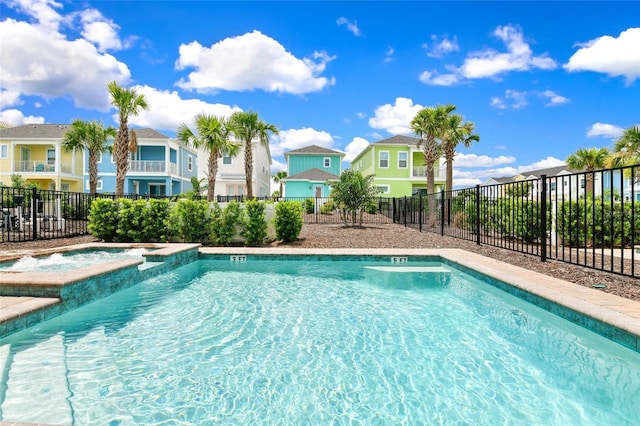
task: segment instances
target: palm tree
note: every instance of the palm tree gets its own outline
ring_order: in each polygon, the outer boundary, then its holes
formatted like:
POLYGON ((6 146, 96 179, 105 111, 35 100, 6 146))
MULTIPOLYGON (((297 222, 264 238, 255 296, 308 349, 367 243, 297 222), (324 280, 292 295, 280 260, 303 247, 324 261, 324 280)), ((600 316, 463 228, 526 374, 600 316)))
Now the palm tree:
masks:
POLYGON ((252 184, 253 168, 253 140, 257 139, 260 144, 267 146, 269 142, 269 134, 278 135, 278 130, 276 126, 262 121, 255 112, 236 112, 231 115, 230 121, 231 131, 241 142, 244 146, 244 161, 247 195, 248 200, 253 198, 253 188, 252 184))
POLYGON ((592 148, 588 149, 582 148, 577 150, 574 154, 569 155, 566 160, 567 165, 571 168, 577 170, 584 170, 586 175, 585 196, 593 196, 593 171, 605 168, 609 155, 609 151, 605 148, 592 148))
POLYGON ((107 86, 111 99, 111 104, 118 109, 119 121, 119 127, 112 151, 115 159, 116 167, 116 188, 115 193, 118 197, 124 193, 124 182, 129 163, 129 156, 131 147, 130 142, 130 132, 128 126, 128 122, 129 116, 137 116, 141 110, 148 110, 148 104, 144 95, 138 94, 136 90, 132 88, 127 89, 122 87, 115 81, 110 81, 107 86))
POLYGON ((422 147, 425 165, 427 184, 429 223, 430 226, 435 226, 435 202, 432 202, 435 189, 434 164, 438 159, 441 153, 441 146, 438 141, 443 135, 444 124, 448 114, 457 108, 453 105, 439 105, 435 108, 429 107, 421 109, 412 120, 410 124, 412 130, 419 138, 417 145, 418 150, 422 147))
POLYGON ((102 122, 94 121, 84 121, 76 118, 72 123, 71 127, 67 130, 62 140, 62 148, 67 151, 83 152, 86 148, 88 155, 89 191, 92 195, 97 192, 98 171, 98 155, 102 152, 108 150, 108 137, 116 138, 116 130, 113 126, 103 127, 102 122))
POLYGON ((470 147, 473 142, 478 142, 481 138, 476 134, 474 134, 475 126, 474 122, 464 122, 464 118, 460 115, 454 114, 446 117, 444 122, 444 126, 442 134, 442 151, 445 157, 446 171, 445 186, 446 190, 445 217, 449 218, 449 212, 450 202, 453 186, 453 163, 457 146, 461 143, 466 147, 470 147))
POLYGON ((452 185, 453 163, 457 147, 461 142, 464 147, 470 147, 473 142, 479 142, 480 138, 478 134, 474 134, 475 126, 474 122, 464 122, 464 118, 460 115, 455 114, 447 117, 443 131, 442 138, 442 150, 445 158, 446 168, 446 175, 445 186, 447 191, 452 191, 452 185))
POLYGON ((281 198, 283 195, 283 181, 287 176, 287 172, 285 171, 279 171, 272 175, 272 179, 273 179, 275 183, 279 184, 279 192, 281 198))
POLYGON ((230 129, 228 120, 223 117, 219 117, 203 113, 195 115, 194 120, 196 127, 196 134, 185 124, 181 124, 177 131, 177 139, 184 144, 192 147, 196 149, 202 149, 209 152, 206 175, 208 180, 207 191, 207 201, 213 201, 215 192, 215 185, 219 159, 226 154, 233 156, 237 155, 239 145, 235 144, 230 141, 230 129))
POLYGON ((640 125, 634 125, 624 131, 623 135, 614 142, 614 152, 611 156, 611 164, 613 167, 617 167, 640 164, 640 125))

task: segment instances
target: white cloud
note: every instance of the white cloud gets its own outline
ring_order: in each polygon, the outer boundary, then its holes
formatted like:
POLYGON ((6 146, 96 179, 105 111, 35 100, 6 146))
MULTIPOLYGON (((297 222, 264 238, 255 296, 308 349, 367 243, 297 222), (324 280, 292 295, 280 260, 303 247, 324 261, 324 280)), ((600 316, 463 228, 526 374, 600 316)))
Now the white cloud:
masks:
POLYGON ((500 109, 521 109, 527 106, 529 102, 527 98, 530 96, 534 96, 538 98, 542 98, 547 100, 544 106, 558 106, 569 102, 569 99, 558 94, 550 90, 542 91, 544 92, 532 91, 518 91, 509 89, 505 91, 504 98, 496 97, 491 97, 490 106, 500 109))
POLYGON ((457 84, 460 80, 460 76, 456 74, 452 73, 448 74, 438 74, 437 71, 429 72, 431 71, 425 71, 419 75, 419 79, 422 83, 430 85, 443 86, 451 86, 457 84))
POLYGON ((64 20, 63 16, 54 9, 62 9, 62 4, 52 0, 6 0, 4 3, 8 6, 21 12, 33 18, 37 21, 38 25, 44 29, 55 32, 58 31, 60 25, 64 20))
POLYGON ((565 161, 556 158, 551 156, 549 156, 543 159, 525 166, 519 166, 517 169, 519 173, 529 171, 554 167, 565 165, 565 161))
POLYGON ((271 92, 302 94, 321 90, 335 82, 334 78, 319 76, 325 69, 327 63, 334 59, 325 52, 315 52, 311 58, 297 58, 287 51, 280 43, 258 31, 254 31, 237 37, 227 38, 206 48, 196 41, 179 46, 179 57, 175 65, 177 69, 196 68, 186 79, 181 79, 176 83, 180 88, 207 93, 219 90, 240 91, 259 89, 271 92))
MULTIPOLYGON (((287 169, 287 164, 283 162, 272 160, 271 169, 270 169, 272 174, 274 174, 279 171, 286 171, 287 169)), ((279 184, 275 184, 275 182, 272 182, 272 192, 274 189, 279 189, 279 184)))
POLYGON ((613 139, 621 136, 624 131, 623 128, 615 125, 597 122, 590 127, 587 132, 586 136, 589 138, 598 137, 602 137, 609 138, 613 139))
POLYGON ((365 118, 366 118, 366 114, 363 112, 357 112, 356 115, 357 117, 362 119, 365 118))
POLYGON ((617 38, 606 35, 583 44, 579 50, 571 56, 568 62, 562 67, 569 72, 586 71, 592 71, 606 74, 613 77, 624 76, 628 85, 640 77, 640 26, 622 31, 617 38))
POLYGON ((315 145, 331 149, 333 149, 334 141, 333 137, 328 133, 324 131, 319 131, 312 128, 303 128, 299 129, 281 130, 278 135, 271 139, 270 147, 272 156, 279 156, 288 151, 311 145, 315 145))
POLYGON ((433 85, 451 85, 466 79, 495 78, 503 74, 514 71, 527 71, 533 69, 551 70, 557 67, 556 61, 544 54, 535 57, 530 47, 524 40, 523 34, 521 29, 513 25, 497 26, 492 35, 502 40, 506 47, 507 52, 500 52, 493 49, 487 49, 469 53, 461 66, 457 68, 449 66, 450 74, 440 75, 436 72, 425 72, 421 74, 420 79, 423 83, 433 85), (438 78, 443 76, 447 78, 438 78))
POLYGON ((26 124, 41 124, 45 122, 44 117, 30 116, 26 116, 20 111, 16 109, 8 109, 6 110, 0 111, 0 122, 5 122, 15 126, 26 124))
POLYGON ((431 39, 433 43, 431 45, 425 44, 423 46, 427 51, 427 56, 436 58, 440 58, 444 56, 449 53, 460 50, 457 42, 457 38, 455 37, 451 40, 446 36, 439 37, 436 35, 432 35, 431 39))
POLYGON ((384 62, 387 63, 393 61, 394 57, 393 56, 395 52, 395 51, 390 45, 385 53, 385 55, 384 62))
POLYGON ((369 126, 375 129, 383 129, 392 134, 400 134, 407 135, 412 133, 410 126, 410 122, 423 107, 417 104, 413 106, 413 102, 410 98, 397 97, 394 105, 389 104, 381 105, 375 109, 375 116, 369 119, 369 126))
POLYGON ((353 33, 356 36, 363 36, 362 32, 360 30, 357 25, 357 21, 355 21, 351 22, 351 21, 344 17, 339 17, 336 23, 340 26, 345 25, 349 31, 353 33))
POLYGON ((497 165, 508 164, 512 163, 516 161, 515 157, 509 156, 504 156, 492 157, 485 155, 457 153, 454 159, 454 167, 464 167, 468 168, 475 167, 492 167, 497 165))
POLYGON ((550 90, 546 90, 540 94, 541 96, 545 97, 549 100, 548 101, 545 105, 546 106, 555 106, 564 104, 569 102, 569 99, 558 94, 550 90))
MULTIPOLYGON (((137 93, 145 96, 149 105, 149 111, 141 111, 138 116, 130 116, 129 121, 131 124, 142 127, 148 127, 175 132, 180 124, 185 123, 190 126, 193 126, 192 120, 195 115, 201 113, 207 113, 212 115, 229 117, 233 112, 241 111, 240 107, 221 104, 210 104, 198 99, 182 99, 176 91, 160 90, 145 85, 143 86, 133 86, 137 93)), ((114 114, 114 122, 117 122, 117 114, 114 114)))
POLYGON ((30 95, 37 95, 47 99, 52 98, 69 96, 74 99, 74 104, 79 107, 108 110, 109 102, 106 86, 107 82, 114 80, 124 84, 130 79, 130 72, 126 65, 110 55, 99 53, 94 45, 81 38, 70 42, 61 33, 53 32, 43 27, 9 19, 0 22, 0 35, 2 39, 2 55, 0 55, 0 68, 2 72, 1 88, 13 92, 30 95))
POLYGON ((490 106, 500 109, 521 109, 528 105, 527 98, 527 92, 521 92, 513 90, 506 90, 505 93, 504 98, 496 97, 491 98, 490 106))
POLYGON ((7 90, 3 89, 0 89, 0 110, 9 106, 20 105, 22 104, 22 100, 20 98, 20 93, 16 91, 7 90))
POLYGON ((87 40, 97 45, 99 51, 103 52, 107 50, 119 50, 130 47, 133 38, 123 42, 119 37, 118 32, 120 27, 110 20, 105 18, 97 9, 86 9, 78 13, 83 28, 81 34, 87 40))
POLYGON ((359 137, 355 137, 345 148, 346 154, 342 161, 349 163, 359 154, 366 148, 369 146, 369 142, 363 138, 359 137))

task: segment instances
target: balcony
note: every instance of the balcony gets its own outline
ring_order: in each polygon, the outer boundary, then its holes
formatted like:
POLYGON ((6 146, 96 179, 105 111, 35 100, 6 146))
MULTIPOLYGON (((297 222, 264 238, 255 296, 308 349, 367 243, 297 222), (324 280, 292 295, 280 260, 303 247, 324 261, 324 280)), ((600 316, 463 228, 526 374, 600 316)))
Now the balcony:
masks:
POLYGON ((165 161, 136 160, 131 160, 129 163, 129 170, 133 172, 145 172, 162 173, 166 172, 166 165, 165 161))
MULTIPOLYGON (((412 169, 412 177, 422 177, 426 179, 426 173, 425 166, 414 166, 412 169)), ((444 168, 440 168, 435 170, 434 177, 437 180, 444 180, 446 177, 446 171, 444 168)))

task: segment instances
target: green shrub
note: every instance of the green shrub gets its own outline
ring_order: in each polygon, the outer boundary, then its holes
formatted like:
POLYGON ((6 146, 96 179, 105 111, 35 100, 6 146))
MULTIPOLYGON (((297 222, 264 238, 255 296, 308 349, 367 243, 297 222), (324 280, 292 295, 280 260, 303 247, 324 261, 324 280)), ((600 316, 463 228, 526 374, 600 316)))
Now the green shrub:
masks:
POLYGON ((214 205, 212 216, 212 221, 213 225, 211 229, 211 238, 214 244, 219 245, 229 245, 232 241, 234 236, 242 232, 245 225, 244 213, 239 202, 234 201, 230 201, 224 209, 220 208, 216 202, 214 205))
POLYGON ((181 199, 176 202, 170 214, 171 229, 172 235, 185 242, 193 242, 202 243, 209 240, 211 225, 208 202, 185 199, 181 199))
POLYGON ((284 201, 277 203, 275 208, 274 227, 275 227, 276 239, 286 242, 295 241, 298 237, 302 228, 303 221, 302 218, 302 207, 299 202, 291 201, 284 201))
POLYGON ((304 209, 305 213, 309 214, 313 214, 315 211, 315 200, 312 198, 306 198, 304 202, 304 209))
POLYGON ((332 214, 333 212, 336 208, 334 201, 330 199, 321 206, 320 211, 321 214, 332 214))
POLYGON ((246 220, 244 229, 241 234, 245 239, 245 244, 251 246, 262 245, 268 237, 267 233, 266 208, 264 203, 257 200, 250 200, 245 202, 246 220))
POLYGON ((116 238, 119 218, 118 211, 118 203, 110 199, 97 199, 92 202, 88 217, 89 220, 88 229, 91 235, 106 242, 112 242, 116 238))
POLYGON ((363 208, 366 213, 371 214, 376 214, 378 210, 378 208, 377 204, 375 200, 371 200, 366 203, 363 208))
POLYGON ((133 200, 123 198, 118 200, 119 206, 118 217, 119 215, 118 227, 116 231, 116 239, 120 242, 138 242, 142 241, 143 219, 146 208, 146 201, 142 200, 132 201, 133 200))
POLYGON ((142 221, 142 241, 147 242, 164 242, 168 241, 170 217, 170 204, 168 199, 150 199, 146 209, 145 209, 142 221))

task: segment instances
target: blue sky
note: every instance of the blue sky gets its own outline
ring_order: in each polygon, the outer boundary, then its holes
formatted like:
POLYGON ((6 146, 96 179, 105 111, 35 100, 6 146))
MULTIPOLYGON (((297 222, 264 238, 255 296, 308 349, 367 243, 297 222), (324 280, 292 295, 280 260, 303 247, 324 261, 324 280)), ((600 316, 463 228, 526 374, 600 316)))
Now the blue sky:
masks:
POLYGON ((30 123, 69 123, 75 118, 100 120, 116 126, 105 85, 113 79, 146 95, 151 110, 129 120, 133 126, 152 127, 173 137, 176 127, 201 112, 225 116, 236 110, 257 111, 262 119, 279 127, 280 135, 272 140, 273 171, 285 169, 283 152, 313 144, 344 151, 348 161, 369 143, 397 134, 411 135, 409 122, 420 108, 452 102, 466 119, 474 122, 481 141, 470 148, 461 150, 454 164, 454 186, 465 187, 485 181, 488 177, 511 176, 517 172, 559 165, 580 147, 609 147, 624 129, 640 122, 640 2, 384 2, 324 2, 102 1, 0 0, 0 120, 15 125, 30 123))

